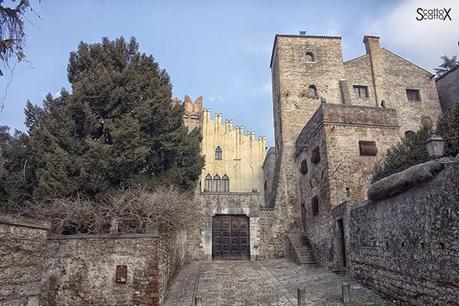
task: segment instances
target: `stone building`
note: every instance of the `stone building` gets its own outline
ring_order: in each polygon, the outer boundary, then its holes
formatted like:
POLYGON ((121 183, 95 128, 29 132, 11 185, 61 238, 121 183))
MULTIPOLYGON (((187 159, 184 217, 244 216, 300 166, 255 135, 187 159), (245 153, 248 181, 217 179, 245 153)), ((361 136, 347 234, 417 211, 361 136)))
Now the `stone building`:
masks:
POLYGON ((189 130, 199 126, 202 134, 201 151, 205 158, 205 163, 197 190, 197 195, 201 203, 204 219, 200 222, 195 239, 196 244, 192 248, 195 257, 206 259, 238 259, 242 258, 253 259, 259 255, 257 248, 260 243, 258 233, 259 208, 263 205, 264 176, 263 165, 266 153, 266 142, 265 137, 256 137, 254 131, 249 131, 245 134, 242 126, 233 127, 233 120, 222 121, 222 113, 216 113, 212 119, 210 109, 203 108, 202 97, 200 97, 193 103, 190 97, 185 96, 184 102, 184 121, 189 130))
MULTIPOLYGON (((335 237, 339 230, 339 224, 333 221, 331 210, 347 200, 364 200, 371 176, 371 170, 384 154, 386 150, 398 140, 425 125, 434 125, 441 112, 435 81, 431 73, 386 49, 380 47, 379 37, 364 36, 365 55, 343 62, 340 37, 293 35, 276 35, 271 60, 275 138, 276 152, 274 171, 269 170, 265 178, 266 182, 271 181, 267 206, 279 211, 276 215, 284 219, 281 230, 286 232, 304 231, 312 244, 317 260, 322 265, 337 269, 344 265, 335 237)), ((278 234, 278 239, 284 239, 282 235, 278 234)))
POLYGON ((431 73, 381 47, 377 36, 364 36, 365 55, 343 62, 340 37, 293 35, 276 35, 271 58, 275 146, 267 151, 264 137, 255 138, 254 132, 244 133, 241 126, 234 127, 231 120, 222 121, 222 116, 219 112, 212 119, 209 109, 203 108, 202 97, 193 102, 188 96, 184 101, 184 121, 189 128, 200 127, 202 134, 202 152, 206 162, 197 191, 204 218, 197 223, 190 249, 193 257, 201 259, 268 258, 284 256, 286 248, 285 238, 291 233, 304 232, 309 240, 317 261, 324 266, 337 269, 345 267, 345 220, 332 216, 332 211, 344 202, 365 200, 373 168, 383 157, 387 149, 399 140, 424 125, 434 125, 441 112, 435 81, 431 73), (341 242, 336 239, 337 235, 343 238, 341 242))
POLYGON ((442 108, 443 112, 449 112, 453 111, 455 107, 459 107, 459 65, 458 65, 437 79, 436 82, 439 98, 442 108))

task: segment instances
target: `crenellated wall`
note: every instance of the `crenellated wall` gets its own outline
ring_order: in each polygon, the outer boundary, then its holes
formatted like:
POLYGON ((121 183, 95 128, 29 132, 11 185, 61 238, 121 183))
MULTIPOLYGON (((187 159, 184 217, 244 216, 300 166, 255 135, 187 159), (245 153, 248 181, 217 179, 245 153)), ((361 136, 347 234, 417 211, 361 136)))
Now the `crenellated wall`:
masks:
POLYGON ((249 131, 245 134, 242 126, 233 127, 232 120, 227 120, 223 123, 221 113, 217 113, 212 119, 210 109, 204 109, 202 115, 202 153, 205 157, 205 166, 202 172, 201 179, 201 192, 212 192, 216 191, 213 185, 212 190, 206 190, 206 186, 205 181, 208 174, 213 178, 217 175, 221 178, 225 175, 229 177, 230 185, 229 192, 259 192, 263 195, 263 184, 264 180, 262 167, 266 153, 266 142, 265 137, 256 137, 254 131, 249 131), (216 150, 219 146, 222 151, 222 160, 216 159, 216 150))

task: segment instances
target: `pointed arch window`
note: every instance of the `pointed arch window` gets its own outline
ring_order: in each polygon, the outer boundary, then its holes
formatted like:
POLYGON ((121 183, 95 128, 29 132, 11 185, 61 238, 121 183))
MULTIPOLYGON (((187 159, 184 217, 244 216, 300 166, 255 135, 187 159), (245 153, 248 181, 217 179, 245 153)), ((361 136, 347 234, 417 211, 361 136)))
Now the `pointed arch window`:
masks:
POLYGON ((221 192, 221 179, 219 175, 217 174, 216 174, 213 179, 214 187, 213 191, 216 192, 221 192))
POLYGON ((208 174, 205 179, 205 185, 204 192, 211 192, 212 190, 212 178, 210 174, 208 174))
POLYGON ((218 160, 222 160, 222 150, 220 146, 217 146, 217 147, 215 151, 215 159, 218 160))
POLYGON ((230 182, 229 177, 225 174, 222 178, 223 192, 230 192, 230 182))

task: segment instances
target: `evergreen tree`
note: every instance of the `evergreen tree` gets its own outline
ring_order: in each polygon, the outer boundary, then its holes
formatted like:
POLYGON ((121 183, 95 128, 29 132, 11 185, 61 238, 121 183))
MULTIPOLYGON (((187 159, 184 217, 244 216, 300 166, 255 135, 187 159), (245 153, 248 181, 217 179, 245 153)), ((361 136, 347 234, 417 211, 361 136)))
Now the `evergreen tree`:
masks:
POLYGON ((437 75, 437 77, 440 77, 446 73, 450 70, 456 67, 459 63, 456 55, 451 57, 451 58, 445 55, 441 56, 441 58, 443 61, 444 62, 437 67, 439 68, 434 68, 435 71, 437 75))
POLYGON ((133 37, 128 43, 122 37, 114 41, 104 38, 101 43, 92 44, 80 43, 77 51, 71 53, 67 70, 73 93, 62 90, 59 97, 46 96, 42 107, 34 106, 29 102, 25 109, 28 132, 27 180, 32 185, 31 194, 37 198, 60 196, 69 196, 81 193, 91 197, 100 197, 120 188, 139 186, 153 189, 162 184, 174 185, 184 190, 193 189, 203 166, 203 159, 200 155, 200 133, 197 129, 189 134, 183 123, 183 107, 171 104, 171 92, 172 88, 168 74, 154 61, 153 57, 139 52, 137 43, 133 37))

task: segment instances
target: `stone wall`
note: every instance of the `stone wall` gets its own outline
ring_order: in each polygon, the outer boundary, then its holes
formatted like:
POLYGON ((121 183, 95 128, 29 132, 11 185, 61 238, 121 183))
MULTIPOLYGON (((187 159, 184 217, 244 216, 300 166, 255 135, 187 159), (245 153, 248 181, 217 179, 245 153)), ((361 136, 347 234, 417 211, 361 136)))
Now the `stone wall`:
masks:
POLYGON ((124 234, 117 236, 75 235, 52 237, 48 242, 47 259, 44 267, 42 301, 42 305, 132 305, 136 304, 151 305, 159 305, 160 298, 159 277, 159 238, 157 234, 124 234), (125 283, 116 283, 117 266, 127 266, 127 277, 125 283))
POLYGON ((46 256, 46 242, 49 225, 47 223, 29 219, 6 215, 0 215, 0 305, 6 305, 11 306, 20 305, 39 306, 40 283, 40 279, 43 263, 46 256))
POLYGON ((193 230, 188 239, 190 242, 190 252, 193 259, 208 260, 212 260, 212 218, 216 215, 244 215, 249 217, 250 243, 250 256, 253 261, 260 255, 259 252, 260 239, 259 234, 260 232, 258 224, 260 220, 259 211, 263 201, 263 196, 259 193, 214 193, 204 192, 199 195, 202 214, 202 220, 197 220, 196 224, 190 225, 193 230))
MULTIPOLYGON (((424 171, 417 169, 421 175, 417 177, 413 170, 406 174, 402 171, 401 175, 412 177, 414 187, 392 196, 373 202, 366 202, 352 207, 350 222, 350 260, 352 275, 358 280, 401 304, 422 305, 456 305, 459 300, 459 242, 457 238, 459 234, 459 188, 457 182, 459 171, 458 164, 448 164, 437 175, 423 176, 424 171), (421 177, 425 180, 419 183, 421 177)), ((430 167, 428 163, 419 168, 430 167)), ((398 191, 404 190, 395 186, 398 191)), ((403 181, 406 187, 406 177, 403 181)))
POLYGON ((265 160, 263 164, 264 180, 264 205, 262 206, 268 207, 272 207, 274 202, 275 191, 274 184, 276 166, 276 162, 277 158, 276 148, 272 147, 267 151, 265 160))
POLYGON ((321 105, 303 129, 296 143, 296 170, 298 174, 298 189, 303 227, 311 243, 316 258, 320 265, 334 269, 343 269, 342 252, 342 246, 334 239, 337 229, 334 220, 340 218, 334 216, 334 209, 344 202, 354 200, 364 200, 371 179, 373 167, 384 155, 388 147, 399 140, 399 136, 396 112, 392 109, 326 103, 321 105), (373 156, 366 156, 361 154, 359 148, 359 141, 374 141, 378 152, 373 156))
POLYGON ((173 282, 180 271, 181 268, 187 260, 187 234, 185 230, 181 230, 181 231, 165 233, 161 233, 160 238, 159 268, 159 275, 160 297, 161 301, 165 300, 167 294, 173 282))
POLYGON ((178 273, 186 258, 186 233, 182 231, 159 235, 156 230, 146 234, 85 235, 52 236, 49 240, 43 272, 41 302, 44 305, 158 305, 164 300, 175 277, 178 273), (126 266, 127 272, 125 282, 117 282, 117 271, 120 266, 126 266))
POLYGON ((455 107, 459 107, 459 64, 458 66, 436 80, 436 84, 440 101, 442 108, 443 112, 449 112, 453 111, 455 107))

